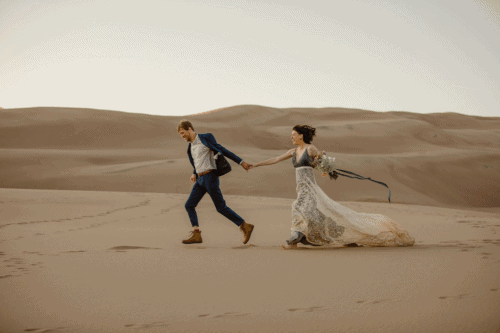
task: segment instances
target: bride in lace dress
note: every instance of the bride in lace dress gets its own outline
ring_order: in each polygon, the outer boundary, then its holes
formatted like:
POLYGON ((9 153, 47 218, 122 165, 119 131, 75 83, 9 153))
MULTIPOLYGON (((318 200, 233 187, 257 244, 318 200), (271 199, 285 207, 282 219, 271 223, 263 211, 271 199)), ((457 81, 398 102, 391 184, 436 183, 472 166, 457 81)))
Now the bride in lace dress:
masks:
POLYGON ((298 148, 290 150, 281 156, 255 164, 251 168, 274 164, 291 158, 296 171, 297 192, 298 196, 292 205, 292 219, 291 238, 286 241, 288 246, 281 246, 285 249, 296 249, 298 243, 316 246, 324 245, 365 246, 410 246, 414 244, 414 238, 398 224, 386 216, 379 214, 358 213, 336 202, 327 196, 317 184, 315 179, 312 156, 316 156, 318 149, 310 143, 315 135, 316 129, 306 125, 298 125, 293 128, 291 139, 298 148))

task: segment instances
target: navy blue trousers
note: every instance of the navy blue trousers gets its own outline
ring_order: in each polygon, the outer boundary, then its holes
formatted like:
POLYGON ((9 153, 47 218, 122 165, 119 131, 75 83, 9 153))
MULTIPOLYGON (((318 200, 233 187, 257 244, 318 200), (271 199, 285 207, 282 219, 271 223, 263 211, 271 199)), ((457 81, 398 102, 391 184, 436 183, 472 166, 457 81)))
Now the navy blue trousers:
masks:
POLYGON ((193 227, 199 226, 198 221, 197 214, 195 210, 196 207, 206 193, 209 194, 218 212, 230 220, 238 226, 240 226, 245 221, 237 214, 227 206, 220 189, 220 184, 219 177, 212 172, 197 178, 196 182, 193 186, 191 193, 185 205, 190 220, 193 227))

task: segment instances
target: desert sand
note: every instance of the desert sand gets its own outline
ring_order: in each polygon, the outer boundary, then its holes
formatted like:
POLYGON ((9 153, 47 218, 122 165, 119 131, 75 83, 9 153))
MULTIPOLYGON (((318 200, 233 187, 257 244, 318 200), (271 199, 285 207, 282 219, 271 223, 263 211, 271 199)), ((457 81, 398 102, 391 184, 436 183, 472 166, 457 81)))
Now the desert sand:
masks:
POLYGON ((422 114, 341 109, 278 109, 249 105, 226 108, 187 117, 163 117, 100 110, 59 108, 2 109, 0 113, 0 332, 437 332, 500 332, 500 118, 473 117, 454 113, 422 114), (279 155, 294 147, 289 139, 293 125, 306 123, 319 129, 313 144, 337 159, 339 167, 387 183, 392 191, 392 203, 387 203, 387 189, 373 182, 342 178, 332 181, 317 174, 318 184, 331 198, 359 212, 384 214, 396 221, 416 239, 415 246, 392 248, 299 246, 299 250, 283 251, 280 247, 289 236, 292 203, 295 196, 295 174, 290 160, 247 172, 233 163, 233 171, 220 180, 227 205, 256 227, 249 244, 243 245, 239 229, 216 211, 207 195, 197 207, 204 243, 191 245, 180 244, 191 228, 184 206, 192 185, 188 182, 192 169, 186 155, 187 144, 177 135, 176 124, 184 118, 192 121, 198 133, 212 132, 219 142, 251 164, 279 155))

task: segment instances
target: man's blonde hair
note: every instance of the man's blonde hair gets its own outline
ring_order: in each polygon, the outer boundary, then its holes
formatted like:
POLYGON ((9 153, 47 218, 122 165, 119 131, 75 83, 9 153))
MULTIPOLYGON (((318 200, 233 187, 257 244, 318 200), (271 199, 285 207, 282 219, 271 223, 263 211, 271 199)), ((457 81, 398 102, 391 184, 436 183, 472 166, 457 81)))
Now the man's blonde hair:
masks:
POLYGON ((190 121, 186 120, 181 120, 180 124, 178 125, 177 129, 178 133, 181 129, 183 129, 187 131, 188 131, 190 127, 194 132, 194 127, 192 125, 190 121))

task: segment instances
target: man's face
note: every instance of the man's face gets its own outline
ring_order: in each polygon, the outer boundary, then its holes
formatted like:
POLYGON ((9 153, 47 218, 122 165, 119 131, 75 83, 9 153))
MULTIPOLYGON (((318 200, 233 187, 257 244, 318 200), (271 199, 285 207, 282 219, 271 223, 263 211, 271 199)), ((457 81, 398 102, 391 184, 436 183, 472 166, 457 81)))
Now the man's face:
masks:
POLYGON ((179 131, 180 136, 186 141, 189 141, 190 135, 190 131, 185 130, 181 128, 179 131))

